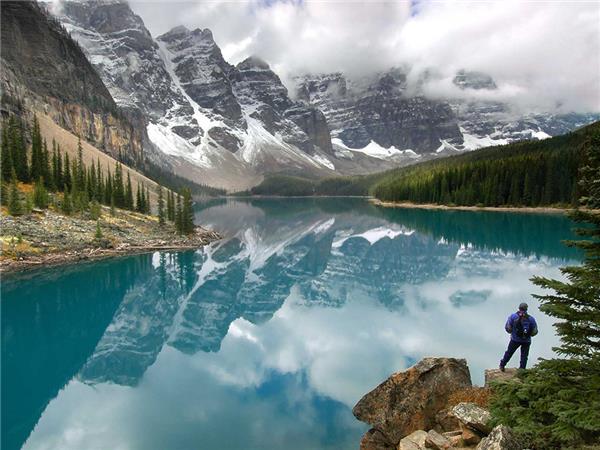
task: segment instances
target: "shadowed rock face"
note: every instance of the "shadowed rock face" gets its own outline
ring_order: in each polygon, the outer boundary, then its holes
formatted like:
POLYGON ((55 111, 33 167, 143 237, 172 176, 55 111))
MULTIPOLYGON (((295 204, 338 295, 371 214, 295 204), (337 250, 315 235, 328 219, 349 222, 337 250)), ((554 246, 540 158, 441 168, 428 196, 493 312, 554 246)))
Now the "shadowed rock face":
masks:
POLYGON ((450 358, 425 358, 417 364, 406 371, 393 374, 385 381, 362 398, 353 409, 353 413, 357 419, 369 424, 384 436, 389 445, 396 446, 401 438, 417 430, 427 430, 433 428, 435 424, 435 414, 445 406, 450 395, 459 390, 471 386, 471 380, 466 360, 450 358))
POLYGON ((7 66, 12 69, 23 85, 36 94, 50 96, 66 102, 85 104, 91 103, 94 98, 109 108, 115 107, 112 97, 100 78, 79 47, 61 28, 58 22, 45 15, 40 6, 32 2, 18 1, 2 2, 1 15, 1 51, 4 71, 7 66))
POLYGON ((464 142, 455 115, 447 102, 430 100, 420 96, 406 95, 406 76, 398 70, 390 70, 371 79, 353 83, 349 83, 341 73, 316 76, 309 76, 298 79, 297 95, 298 99, 321 109, 327 119, 333 137, 340 138, 350 148, 363 148, 372 141, 383 147, 394 146, 399 149, 411 149, 418 153, 432 152, 439 148, 442 139, 458 146, 464 142))

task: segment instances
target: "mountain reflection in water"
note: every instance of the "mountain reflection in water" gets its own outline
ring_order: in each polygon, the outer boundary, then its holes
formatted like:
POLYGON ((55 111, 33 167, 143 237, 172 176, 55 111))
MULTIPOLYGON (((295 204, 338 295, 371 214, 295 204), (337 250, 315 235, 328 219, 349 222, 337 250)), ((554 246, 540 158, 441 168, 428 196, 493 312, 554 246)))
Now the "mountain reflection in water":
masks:
POLYGON ((394 371, 401 370, 426 355, 444 355, 468 358, 474 381, 481 383, 484 367, 495 367, 507 340, 502 328, 505 317, 521 300, 529 301, 542 329, 532 349, 531 360, 548 355, 556 341, 549 318, 537 314, 530 277, 535 274, 560 277, 558 268, 579 255, 559 242, 571 236, 571 223, 564 216, 377 208, 362 199, 264 199, 215 202, 197 210, 197 221, 223 233, 225 239, 197 252, 157 253, 7 277, 2 285, 2 448, 116 448, 297 449, 355 448, 365 427, 352 417, 350 409, 360 397, 394 371))

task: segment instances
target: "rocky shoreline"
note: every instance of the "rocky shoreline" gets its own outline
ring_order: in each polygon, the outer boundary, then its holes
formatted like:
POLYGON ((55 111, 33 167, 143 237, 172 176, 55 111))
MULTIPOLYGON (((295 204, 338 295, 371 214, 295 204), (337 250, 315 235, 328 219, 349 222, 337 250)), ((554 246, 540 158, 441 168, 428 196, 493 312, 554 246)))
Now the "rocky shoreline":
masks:
POLYGON ((427 449, 442 450, 454 449, 495 450, 522 450, 523 446, 510 428, 502 425, 492 426, 487 408, 491 392, 490 382, 507 380, 515 376, 516 370, 500 371, 496 369, 486 370, 484 387, 472 386, 467 360, 451 358, 425 358, 406 371, 395 373, 360 399, 352 410, 356 418, 372 427, 363 436, 360 443, 360 450, 423 450, 427 449))
POLYGON ((158 251, 179 251, 199 248, 221 238, 218 233, 197 226, 195 232, 187 236, 178 235, 173 224, 167 223, 161 226, 156 217, 118 209, 112 216, 109 208, 103 207, 101 217, 96 221, 88 217, 74 216, 66 216, 50 210, 34 212, 28 215, 13 217, 3 213, 0 217, 0 273, 20 272, 32 269, 158 251), (101 236, 98 236, 98 222, 101 236))

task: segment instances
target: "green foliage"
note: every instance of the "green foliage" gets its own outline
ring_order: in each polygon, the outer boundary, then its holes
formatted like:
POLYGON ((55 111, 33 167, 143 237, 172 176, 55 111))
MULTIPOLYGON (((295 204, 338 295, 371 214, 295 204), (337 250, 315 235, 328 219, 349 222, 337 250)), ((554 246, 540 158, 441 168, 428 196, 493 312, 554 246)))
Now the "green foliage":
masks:
POLYGON ((134 208, 133 192, 132 189, 130 174, 131 173, 127 172, 127 183, 125 193, 125 203, 124 205, 126 209, 133 210, 134 208))
POLYGON ((159 185, 158 188, 158 207, 157 205, 159 223, 161 226, 165 224, 165 206, 163 192, 162 186, 159 185))
POLYGON ((10 215, 15 216, 23 214, 23 206, 21 201, 20 194, 17 184, 16 172, 13 168, 12 174, 8 197, 8 211, 10 215))
POLYGON ((180 191, 184 188, 189 188, 191 192, 194 196, 219 196, 227 194, 225 190, 208 186, 194 182, 186 178, 177 175, 155 165, 150 161, 145 161, 144 164, 141 168, 144 174, 159 184, 170 189, 172 191, 180 191))
POLYGON ((100 203, 96 200, 94 200, 90 202, 89 209, 91 219, 96 220, 100 218, 101 216, 101 207, 100 203))
POLYGON ((62 212, 66 215, 70 215, 73 211, 73 207, 71 199, 69 192, 65 186, 63 197, 61 204, 61 208, 62 212))
POLYGON ((38 181, 36 181, 34 185, 33 200, 34 205, 38 208, 43 209, 47 209, 49 202, 49 197, 42 177, 39 177, 38 181))
POLYGON ((270 195, 293 196, 312 196, 315 192, 315 181, 305 179, 297 177, 279 175, 267 178, 259 185, 251 189, 251 193, 254 195, 270 195))
POLYGON ((96 240, 101 240, 103 237, 103 235, 99 220, 96 220, 96 227, 95 236, 94 236, 96 240))
MULTIPOLYGON (((555 324, 556 332, 560 339, 560 345, 553 350, 562 357, 542 361, 521 377, 521 382, 500 383, 495 386, 491 407, 494 420, 510 426, 527 438, 533 447, 537 449, 576 447, 586 444, 600 444, 600 213, 581 208, 570 215, 573 219, 588 226, 575 230, 584 239, 567 242, 567 245, 583 249, 585 256, 582 266, 569 266, 561 269, 567 281, 536 277, 532 279, 535 284, 552 292, 546 295, 534 295, 541 302, 540 310, 558 320, 555 324)), ((600 165, 600 131, 585 142, 586 164, 582 169, 581 186, 583 191, 582 204, 587 207, 594 207, 600 203, 600 191, 596 189, 600 165)))
POLYGON ((176 197, 176 203, 174 215, 174 220, 176 229, 178 233, 182 234, 183 224, 182 226, 183 220, 182 222, 183 215, 181 197, 182 196, 178 195, 176 197))
POLYGON ((183 196, 181 209, 180 224, 179 232, 186 235, 191 234, 194 230, 194 219, 193 204, 190 190, 187 188, 183 188, 183 196))
POLYGON ((523 142, 500 147, 493 147, 453 157, 423 163, 389 172, 372 189, 373 196, 385 201, 407 201, 411 202, 473 206, 525 206, 570 205, 578 196, 578 185, 579 169, 583 163, 583 144, 586 138, 599 128, 600 124, 594 124, 576 132, 542 141, 523 142))

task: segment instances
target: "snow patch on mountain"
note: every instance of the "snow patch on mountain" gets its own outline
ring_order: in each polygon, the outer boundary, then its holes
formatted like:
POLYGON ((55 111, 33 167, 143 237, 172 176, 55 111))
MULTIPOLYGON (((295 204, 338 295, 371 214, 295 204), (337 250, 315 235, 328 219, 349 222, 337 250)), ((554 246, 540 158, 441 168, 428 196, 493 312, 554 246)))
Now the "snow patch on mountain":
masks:
POLYGON ((400 157, 414 158, 417 159, 421 157, 411 149, 400 150, 393 146, 386 148, 371 140, 369 144, 362 148, 351 148, 346 145, 341 138, 333 138, 331 143, 347 151, 362 153, 369 156, 379 159, 388 160, 400 157))

